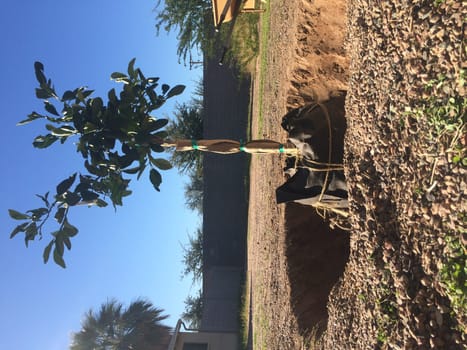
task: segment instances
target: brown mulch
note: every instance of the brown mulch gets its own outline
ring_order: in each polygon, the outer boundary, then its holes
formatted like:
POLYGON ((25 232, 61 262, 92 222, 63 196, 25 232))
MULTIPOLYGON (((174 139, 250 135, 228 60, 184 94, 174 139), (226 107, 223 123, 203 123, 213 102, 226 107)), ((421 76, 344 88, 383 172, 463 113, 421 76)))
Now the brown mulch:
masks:
MULTIPOLYGON (((465 310, 456 309, 447 293, 447 287, 441 276, 441 270, 452 254, 448 239, 460 239, 465 253, 465 227, 466 169, 453 160, 459 152, 465 156, 465 128, 458 134, 435 132, 436 120, 426 116, 428 105, 441 106, 465 97, 465 85, 461 78, 461 68, 466 69, 464 29, 467 10, 459 1, 350 1, 297 0, 286 2, 271 0, 271 30, 263 99, 263 115, 267 117, 260 127, 253 122, 252 129, 271 139, 286 140, 280 128, 280 118, 291 108, 317 98, 325 98, 332 90, 347 89, 346 109, 348 128, 345 140, 345 163, 351 207, 350 257, 340 282, 335 285, 327 306, 329 316, 326 332, 317 346, 329 349, 460 349, 467 345, 466 331, 467 319, 465 310), (451 143, 464 147, 456 151, 451 143)), ((297 304, 311 305, 302 282, 292 274, 290 255, 285 256, 293 235, 285 229, 285 209, 274 205, 274 190, 283 180, 281 172, 284 159, 279 157, 252 158, 251 172, 249 268, 252 273, 254 333, 255 344, 271 349, 313 348, 307 341, 307 331, 313 331, 313 322, 302 315, 297 304)), ((258 111, 257 105, 253 110, 253 117, 258 111)))
POLYGON ((444 1, 437 6, 432 2, 381 1, 377 3, 357 0, 351 0, 349 4, 347 49, 351 62, 349 87, 346 104, 348 127, 345 143, 346 151, 346 165, 352 216, 351 257, 342 281, 332 294, 329 306, 330 318, 324 343, 326 348, 335 348, 335 343, 349 349, 394 348, 404 349, 421 348, 454 349, 466 346, 466 313, 454 311, 440 277, 440 271, 447 258, 447 236, 456 236, 463 225, 461 213, 465 211, 466 183, 465 168, 453 162, 453 153, 447 146, 454 136, 446 137, 433 134, 434 127, 425 111, 422 116, 414 116, 414 111, 423 110, 428 103, 448 104, 449 98, 465 97, 464 87, 459 83, 460 70, 465 61, 462 42, 463 24, 467 11, 460 2, 444 1), (434 80, 437 86, 429 87, 434 80))

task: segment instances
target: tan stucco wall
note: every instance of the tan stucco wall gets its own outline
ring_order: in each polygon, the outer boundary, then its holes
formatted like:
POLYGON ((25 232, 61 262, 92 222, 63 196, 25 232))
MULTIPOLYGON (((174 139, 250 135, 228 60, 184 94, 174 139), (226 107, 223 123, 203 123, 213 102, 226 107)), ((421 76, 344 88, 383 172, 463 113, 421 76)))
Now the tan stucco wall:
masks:
POLYGON ((175 350, 183 350, 183 343, 208 343, 208 350, 238 350, 238 338, 237 334, 233 333, 224 333, 192 332, 180 332, 177 337, 177 341, 176 343, 175 350))

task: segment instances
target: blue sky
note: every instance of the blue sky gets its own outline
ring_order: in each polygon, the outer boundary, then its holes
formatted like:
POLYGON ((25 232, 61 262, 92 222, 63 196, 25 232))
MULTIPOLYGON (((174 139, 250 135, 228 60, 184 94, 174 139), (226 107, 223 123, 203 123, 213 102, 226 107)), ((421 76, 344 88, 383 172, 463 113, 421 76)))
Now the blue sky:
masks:
POLYGON ((35 194, 43 194, 81 167, 82 160, 71 144, 65 146, 57 145, 45 150, 34 149, 31 144, 34 137, 43 133, 43 123, 34 123, 18 128, 16 124, 34 110, 42 111, 42 103, 33 95, 36 85, 33 64, 37 59, 44 64, 46 76, 52 79, 58 92, 84 85, 96 90, 95 96, 103 95, 116 84, 108 78, 113 71, 125 71, 129 60, 136 56, 136 63, 147 76, 159 76, 168 85, 187 84, 185 92, 156 112, 154 116, 170 116, 175 102, 182 102, 190 99, 195 83, 202 75, 201 68, 190 70, 177 62, 175 34, 155 36, 155 1, 93 0, 72 1, 48 0, 39 1, 3 0, 0 15, 0 31, 2 51, 0 58, 1 71, 0 98, 2 109, 2 125, 0 141, 1 160, 0 185, 1 196, 0 275, 0 349, 33 350, 67 349, 71 331, 79 331, 82 314, 90 308, 96 308, 108 298, 116 298, 126 304, 137 297, 146 297, 170 314, 169 324, 174 325, 183 309, 186 296, 197 291, 189 279, 181 280, 182 244, 186 244, 188 234, 193 234, 201 219, 184 207, 183 185, 186 180, 178 175, 176 170, 164 171, 161 192, 157 193, 145 177, 139 182, 132 182, 133 193, 115 213, 113 208, 78 208, 73 211, 70 219, 81 231, 72 241, 73 247, 66 255, 67 268, 63 269, 51 262, 42 264, 42 250, 49 240, 36 241, 27 249, 21 236, 10 241, 9 234, 16 224, 8 216, 7 208, 23 211, 39 207, 40 203, 35 194))

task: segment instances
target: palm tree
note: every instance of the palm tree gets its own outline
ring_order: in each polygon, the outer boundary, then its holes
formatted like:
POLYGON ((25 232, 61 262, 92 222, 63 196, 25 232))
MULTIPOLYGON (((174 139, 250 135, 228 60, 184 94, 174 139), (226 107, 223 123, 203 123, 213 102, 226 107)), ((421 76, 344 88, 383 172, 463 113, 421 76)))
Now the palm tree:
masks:
POLYGON ((160 323, 169 316, 162 314, 163 310, 153 306, 151 302, 142 299, 138 299, 130 304, 125 310, 121 303, 113 299, 102 304, 98 312, 91 310, 86 313, 80 331, 72 334, 71 350, 128 350, 132 349, 151 350, 159 350, 166 349, 170 340, 170 328, 160 323))

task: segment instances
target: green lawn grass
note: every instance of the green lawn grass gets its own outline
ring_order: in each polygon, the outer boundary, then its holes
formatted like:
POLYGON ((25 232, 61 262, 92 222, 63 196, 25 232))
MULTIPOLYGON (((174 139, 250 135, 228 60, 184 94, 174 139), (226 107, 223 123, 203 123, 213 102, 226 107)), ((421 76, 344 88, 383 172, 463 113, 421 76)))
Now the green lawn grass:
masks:
POLYGON ((261 139, 263 132, 263 102, 264 80, 267 64, 268 40, 270 29, 270 2, 268 1, 266 5, 266 11, 262 14, 261 19, 261 23, 260 46, 260 67, 258 79, 259 79, 259 86, 258 101, 259 105, 258 126, 258 132, 257 137, 261 139))

